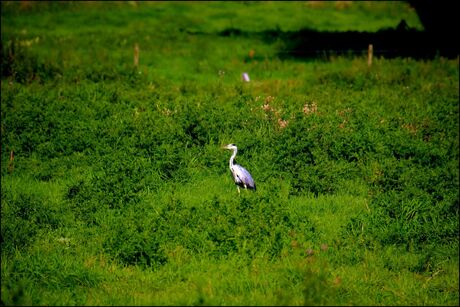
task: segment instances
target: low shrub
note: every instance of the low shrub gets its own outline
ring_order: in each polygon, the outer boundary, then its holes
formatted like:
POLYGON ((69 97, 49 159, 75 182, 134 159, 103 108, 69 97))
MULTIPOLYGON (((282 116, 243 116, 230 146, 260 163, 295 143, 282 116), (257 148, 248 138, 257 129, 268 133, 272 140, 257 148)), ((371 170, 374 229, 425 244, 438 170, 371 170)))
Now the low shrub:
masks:
POLYGON ((18 193, 14 191, 2 189, 2 204, 1 209, 2 217, 1 238, 2 254, 12 254, 16 250, 22 250, 28 247, 36 241, 40 236, 49 231, 51 231, 63 226, 67 219, 65 215, 45 197, 38 194, 24 192, 18 193))
POLYGON ((1 73, 2 79, 6 78, 10 78, 16 82, 24 84, 32 82, 38 82, 42 83, 54 79, 59 76, 62 76, 62 71, 58 65, 54 61, 48 60, 44 60, 31 52, 21 44, 30 44, 33 42, 25 40, 21 42, 18 38, 13 38, 5 42, 2 37, 1 56, 1 73))

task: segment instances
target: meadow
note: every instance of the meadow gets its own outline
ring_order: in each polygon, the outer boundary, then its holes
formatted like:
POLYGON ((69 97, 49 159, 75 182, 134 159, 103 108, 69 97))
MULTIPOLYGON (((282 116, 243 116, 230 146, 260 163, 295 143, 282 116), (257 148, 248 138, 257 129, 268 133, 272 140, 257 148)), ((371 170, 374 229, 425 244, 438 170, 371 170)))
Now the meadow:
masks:
POLYGON ((415 12, 406 2, 249 2, 11 2, 1 1, 1 305, 428 305, 459 306, 459 60, 440 56, 425 59, 375 57, 369 67, 367 53, 302 59, 280 57, 287 43, 280 39, 265 40, 256 34, 267 30, 296 31, 306 28, 322 31, 372 31, 396 27, 402 18, 414 29, 423 30, 415 12), (239 146, 236 161, 250 171, 257 185, 257 191, 237 191, 228 167, 230 152, 221 148, 230 142, 239 146), (251 82, 242 82, 241 73, 248 72, 251 82))

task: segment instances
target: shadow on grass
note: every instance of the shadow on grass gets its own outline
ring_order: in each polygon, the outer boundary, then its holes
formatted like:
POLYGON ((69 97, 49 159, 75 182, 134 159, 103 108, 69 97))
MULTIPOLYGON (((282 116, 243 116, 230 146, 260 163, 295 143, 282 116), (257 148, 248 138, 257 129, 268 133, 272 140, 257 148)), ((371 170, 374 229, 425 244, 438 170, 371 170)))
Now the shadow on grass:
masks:
POLYGON ((312 58, 324 58, 337 55, 360 55, 368 52, 369 45, 373 44, 373 55, 387 58, 404 57, 409 57, 417 59, 427 59, 439 56, 450 58, 455 58, 459 55, 458 40, 445 35, 441 35, 437 32, 423 31, 408 27, 403 19, 395 29, 383 29, 376 32, 360 32, 356 31, 338 32, 317 31, 309 29, 302 29, 298 31, 290 31, 284 32, 279 29, 260 32, 247 32, 234 28, 226 29, 217 34, 221 36, 229 36, 256 37, 268 43, 281 42, 277 55, 282 59, 291 58, 305 59, 312 58))

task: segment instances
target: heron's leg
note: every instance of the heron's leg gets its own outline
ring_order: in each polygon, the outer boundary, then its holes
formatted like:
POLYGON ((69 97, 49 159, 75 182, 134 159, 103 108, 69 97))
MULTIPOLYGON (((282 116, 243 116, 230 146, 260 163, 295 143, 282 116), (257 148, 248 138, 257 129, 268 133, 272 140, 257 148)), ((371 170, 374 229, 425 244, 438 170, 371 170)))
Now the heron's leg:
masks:
POLYGON ((238 191, 238 192, 240 196, 240 189, 238 185, 237 187, 238 191))

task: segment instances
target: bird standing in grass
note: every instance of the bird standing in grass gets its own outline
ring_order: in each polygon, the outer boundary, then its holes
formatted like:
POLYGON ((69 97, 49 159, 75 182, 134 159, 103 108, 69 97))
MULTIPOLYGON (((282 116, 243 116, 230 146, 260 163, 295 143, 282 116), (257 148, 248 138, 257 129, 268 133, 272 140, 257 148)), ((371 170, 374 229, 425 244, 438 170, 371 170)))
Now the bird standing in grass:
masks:
POLYGON ((235 144, 229 144, 223 147, 225 149, 232 150, 233 152, 230 158, 229 163, 229 167, 233 176, 236 185, 238 189, 238 193, 240 193, 240 188, 256 190, 256 186, 254 181, 252 177, 248 171, 242 166, 235 163, 234 162, 235 157, 237 153, 237 148, 235 144))

